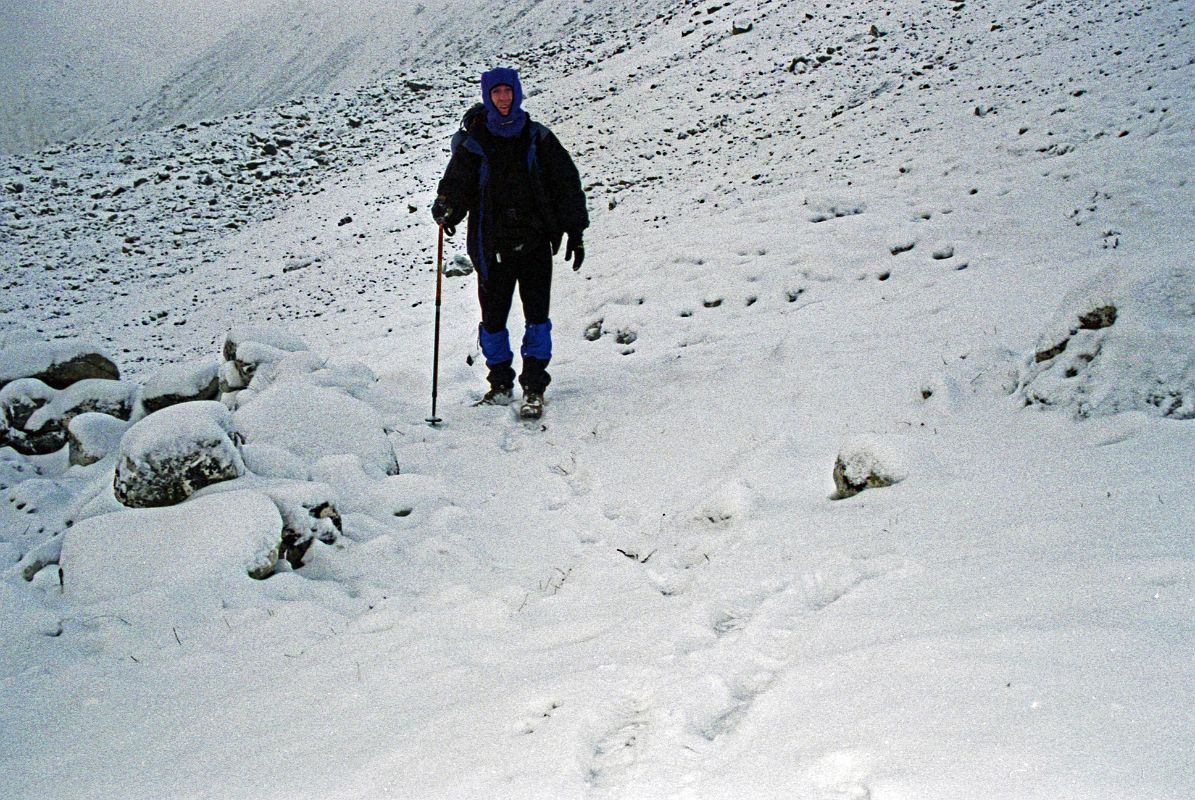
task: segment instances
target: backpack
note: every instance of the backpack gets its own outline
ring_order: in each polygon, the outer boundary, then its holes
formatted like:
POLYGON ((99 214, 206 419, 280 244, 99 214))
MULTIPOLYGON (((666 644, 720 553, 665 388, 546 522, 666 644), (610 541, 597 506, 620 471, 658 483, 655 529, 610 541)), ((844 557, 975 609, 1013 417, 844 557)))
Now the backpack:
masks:
POLYGON ((463 116, 461 121, 460 128, 453 134, 450 145, 451 154, 455 155, 458 148, 461 143, 468 134, 468 130, 479 118, 483 118, 487 112, 483 103, 478 102, 468 109, 463 116))

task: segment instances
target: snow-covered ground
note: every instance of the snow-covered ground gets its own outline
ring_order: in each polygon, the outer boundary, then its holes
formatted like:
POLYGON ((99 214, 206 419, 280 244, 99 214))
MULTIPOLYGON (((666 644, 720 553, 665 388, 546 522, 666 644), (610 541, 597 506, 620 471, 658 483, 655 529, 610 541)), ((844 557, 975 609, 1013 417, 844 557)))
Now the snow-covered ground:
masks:
MULTIPOLYGON (((572 36, 520 53, 530 112, 558 133, 581 165, 594 220, 581 273, 558 263, 553 296, 556 354, 543 424, 519 423, 508 409, 470 406, 485 387, 477 358, 474 278, 445 279, 438 428, 429 427, 435 238, 426 212, 480 59, 396 73, 337 97, 309 95, 227 117, 0 161, 0 345, 19 353, 20 328, 43 340, 78 336, 104 345, 134 382, 180 359, 216 359, 228 329, 248 324, 285 324, 311 347, 260 373, 227 424, 240 430, 245 473, 173 508, 122 510, 111 495, 115 455, 88 468, 0 449, 0 797, 186 798, 569 797, 604 798, 1186 798, 1195 794, 1195 478, 1195 212, 1190 3, 893 1, 822 4, 761 0, 756 4, 662 3, 618 35, 572 36), (279 521, 273 497, 298 490, 333 497, 344 522, 338 542, 313 544, 303 567, 254 582, 244 572, 279 521), (836 459, 882 464, 900 482, 837 500, 831 472, 836 459), (395 476, 375 450, 383 427, 402 471, 395 476), (61 547, 62 559, 25 579, 28 566, 61 547)), ((563 18, 587 5, 552 4, 563 18)))

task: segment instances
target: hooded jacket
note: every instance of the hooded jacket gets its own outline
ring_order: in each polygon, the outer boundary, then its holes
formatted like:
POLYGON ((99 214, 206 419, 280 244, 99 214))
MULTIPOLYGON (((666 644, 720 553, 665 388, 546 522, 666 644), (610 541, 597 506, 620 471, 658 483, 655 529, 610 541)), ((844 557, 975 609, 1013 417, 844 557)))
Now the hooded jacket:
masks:
POLYGON ((453 211, 446 223, 455 226, 468 214, 467 250, 484 282, 500 238, 511 233, 502 229, 511 202, 533 215, 523 231, 535 230, 555 248, 566 232, 582 232, 589 224, 585 197, 578 172, 568 153, 548 128, 532 120, 521 107, 522 91, 515 70, 498 68, 482 75, 483 105, 473 107, 463 118, 461 130, 453 137, 452 156, 437 190, 453 211), (501 115, 489 99, 490 88, 505 84, 514 89, 514 101, 509 115, 501 115), (495 167, 509 167, 509 158, 517 158, 526 164, 525 179, 521 170, 505 170, 500 180, 494 180, 495 167), (528 185, 505 191, 498 184, 526 180, 528 185))

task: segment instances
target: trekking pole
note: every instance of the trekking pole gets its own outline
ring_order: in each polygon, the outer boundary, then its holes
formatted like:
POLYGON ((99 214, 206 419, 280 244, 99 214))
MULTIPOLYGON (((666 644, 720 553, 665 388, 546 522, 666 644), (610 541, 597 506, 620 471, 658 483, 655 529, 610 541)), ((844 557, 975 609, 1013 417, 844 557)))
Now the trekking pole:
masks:
POLYGON ((439 228, 436 269, 435 328, 433 366, 432 401, 431 417, 424 420, 434 427, 441 423, 442 419, 436 415, 436 411, 438 384, 438 367, 440 336, 440 329, 442 286, 442 271, 444 236, 444 231, 442 223, 439 228))

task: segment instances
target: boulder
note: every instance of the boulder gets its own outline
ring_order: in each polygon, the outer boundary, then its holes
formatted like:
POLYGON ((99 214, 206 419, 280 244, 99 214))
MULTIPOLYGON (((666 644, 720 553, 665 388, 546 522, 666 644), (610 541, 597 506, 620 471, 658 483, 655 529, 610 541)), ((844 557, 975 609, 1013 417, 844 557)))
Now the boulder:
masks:
POLYGON ((138 389, 136 384, 114 380, 100 379, 84 379, 73 384, 56 394, 50 402, 37 409, 26 422, 26 429, 41 430, 52 425, 64 430, 71 419, 81 414, 92 412, 108 415, 126 421, 130 419, 135 406, 138 389))
POLYGON ((1195 324, 1195 265, 1158 258, 1155 262, 1147 259, 1135 269, 1107 268, 1067 294, 1052 319, 1047 321, 1033 351, 1024 358, 1020 370, 1022 399, 1026 405, 1066 409, 1076 420, 1134 411, 1176 420, 1195 419, 1195 324))
POLYGON ((258 369, 264 364, 280 362, 288 353, 308 351, 308 347, 303 340, 282 326, 240 326, 233 329, 227 334, 222 350, 224 361, 232 366, 232 372, 225 371, 221 373, 222 382, 227 388, 222 387, 222 392, 247 387, 258 369))
POLYGON ((468 256, 458 254, 453 257, 445 267, 443 273, 445 277, 460 277, 469 275, 474 272, 474 265, 468 256))
POLYGON ((104 413, 88 412, 72 417, 67 425, 67 437, 69 452, 69 464, 76 466, 88 466, 102 460, 119 449, 121 438, 130 426, 127 422, 104 413))
POLYGON ((43 429, 27 430, 26 426, 32 416, 44 407, 50 404, 59 393, 37 378, 22 378, 8 382, 0 391, 0 446, 9 446, 23 455, 43 455, 59 451, 66 443, 66 434, 61 425, 50 425, 43 429))
POLYGON ((67 532, 61 554, 65 593, 75 602, 90 603, 130 598, 126 608, 136 614, 173 621, 184 615, 219 614, 227 600, 255 585, 248 578, 265 578, 273 572, 278 558, 282 526, 278 510, 269 497, 257 492, 247 490, 197 498, 170 508, 128 509, 82 520, 67 532))
POLYGON ((204 486, 241 476, 246 470, 237 446, 233 440, 232 413, 222 404, 212 401, 197 401, 171 406, 149 416, 132 426, 122 437, 114 481, 115 498, 124 505, 136 508, 172 505, 179 503, 204 486))
POLYGON ((325 456, 348 454, 359 457, 366 472, 378 477, 397 474, 398 465, 382 419, 374 408, 336 388, 313 385, 300 381, 284 381, 270 386, 237 411, 234 418, 236 427, 247 445, 267 444, 288 451, 308 463, 314 463, 325 456))
POLYGON ((54 389, 63 389, 80 380, 91 379, 119 380, 120 374, 116 365, 103 349, 94 343, 82 340, 52 342, 26 341, 0 350, 0 388, 15 380, 26 378, 36 378, 54 389))
POLYGON ((334 543, 343 530, 341 516, 336 506, 336 499, 331 489, 325 484, 287 481, 269 484, 263 490, 276 504, 283 520, 283 529, 280 553, 295 569, 301 566, 305 555, 314 541, 318 540, 326 544, 334 543))
POLYGON ((905 474, 890 454, 884 453, 873 443, 864 442, 853 444, 843 448, 837 456, 833 469, 833 478, 837 491, 833 499, 845 499, 856 495, 865 490, 892 486, 904 479, 905 474))
POLYGON ((192 401, 216 400, 219 395, 219 360, 201 359, 164 366, 146 380, 142 390, 141 400, 146 413, 153 413, 170 406, 192 401))

